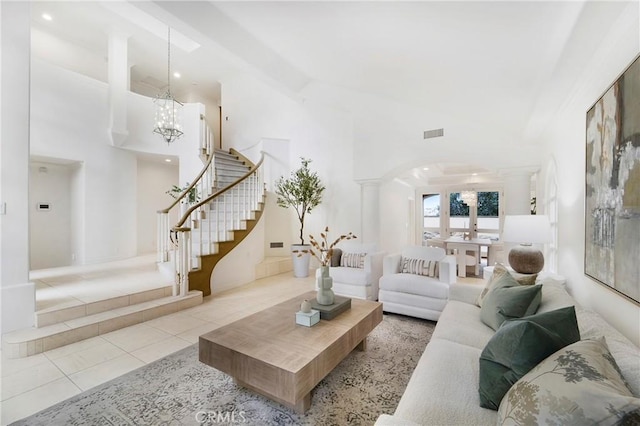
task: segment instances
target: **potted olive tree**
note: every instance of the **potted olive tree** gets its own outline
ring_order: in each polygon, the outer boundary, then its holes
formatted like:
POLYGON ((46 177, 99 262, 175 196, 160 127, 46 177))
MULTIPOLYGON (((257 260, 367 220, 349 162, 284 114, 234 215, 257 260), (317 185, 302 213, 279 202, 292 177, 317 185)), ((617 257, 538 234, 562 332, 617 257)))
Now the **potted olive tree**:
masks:
POLYGON ((286 208, 293 207, 296 212, 300 225, 300 244, 293 244, 291 248, 293 257, 294 275, 297 277, 305 277, 309 275, 310 252, 310 245, 305 244, 304 235, 304 223, 306 214, 311 213, 312 209, 319 205, 322 199, 322 195, 325 188, 322 183, 316 172, 312 172, 309 168, 310 159, 301 158, 301 167, 291 173, 290 178, 281 177, 276 183, 277 204, 281 207, 286 208))

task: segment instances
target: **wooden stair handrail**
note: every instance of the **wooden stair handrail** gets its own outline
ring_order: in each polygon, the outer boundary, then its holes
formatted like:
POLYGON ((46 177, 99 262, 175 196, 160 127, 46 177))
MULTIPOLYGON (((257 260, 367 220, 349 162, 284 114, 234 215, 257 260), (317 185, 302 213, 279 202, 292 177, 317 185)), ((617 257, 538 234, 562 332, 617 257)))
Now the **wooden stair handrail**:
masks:
MULTIPOLYGON (((169 211, 185 197, 186 197, 190 190, 194 188, 202 177, 205 174, 215 157, 215 151, 210 155, 208 160, 200 172, 194 180, 174 201, 167 209, 158 210, 158 213, 169 213, 169 211)), ((204 120, 204 116, 202 114, 199 119, 204 120)))
MULTIPOLYGON (((173 228, 173 231, 179 232, 181 231, 190 230, 190 228, 183 226, 190 216, 192 212, 201 206, 212 201, 216 198, 233 188, 251 176, 254 172, 260 168, 264 160, 264 152, 261 150, 261 157, 258 162, 254 165, 250 161, 233 149, 230 149, 230 152, 242 158, 251 164, 250 170, 234 183, 212 194, 203 200, 195 204, 188 209, 173 228)), ((195 183, 190 186, 194 186, 198 179, 203 175, 204 171, 197 178, 195 183)), ((170 208, 174 206, 175 202, 170 208)))

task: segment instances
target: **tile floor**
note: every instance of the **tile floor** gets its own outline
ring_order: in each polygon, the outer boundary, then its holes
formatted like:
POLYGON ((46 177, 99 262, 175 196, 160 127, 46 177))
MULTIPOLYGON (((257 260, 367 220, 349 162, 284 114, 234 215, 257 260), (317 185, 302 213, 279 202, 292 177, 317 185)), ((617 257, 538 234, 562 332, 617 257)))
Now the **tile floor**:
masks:
POLYGON ((82 392, 170 354, 197 342, 200 335, 226 324, 314 288, 313 278, 301 279, 292 277, 290 272, 258 280, 244 286, 213 296, 206 297, 201 305, 169 315, 29 357, 17 359, 2 358, 0 365, 1 377, 1 424, 5 425, 41 410, 82 392))
MULTIPOLYGON (((57 403, 186 347, 197 342, 200 335, 314 288, 313 276, 304 279, 294 278, 288 273, 260 279, 246 285, 212 296, 206 297, 201 305, 169 315, 25 358, 13 359, 1 358, 0 368, 1 376, 1 424, 5 425, 35 413, 57 403)), ((468 283, 481 283, 482 279, 466 278, 458 281, 468 283)))
MULTIPOLYGON (((36 284, 36 311, 44 311, 56 309, 80 307, 88 303, 96 303, 105 299, 111 299, 116 305, 107 307, 111 309, 129 304, 129 294, 133 285, 137 292, 154 291, 162 293, 161 288, 172 285, 172 280, 159 272, 155 260, 155 255, 147 255, 103 264, 46 269, 30 272, 30 280, 36 284), (117 305, 120 300, 124 303, 117 305)), ((100 309, 91 311, 87 314, 98 313, 100 309)), ((131 302, 137 303, 138 299, 131 302)))

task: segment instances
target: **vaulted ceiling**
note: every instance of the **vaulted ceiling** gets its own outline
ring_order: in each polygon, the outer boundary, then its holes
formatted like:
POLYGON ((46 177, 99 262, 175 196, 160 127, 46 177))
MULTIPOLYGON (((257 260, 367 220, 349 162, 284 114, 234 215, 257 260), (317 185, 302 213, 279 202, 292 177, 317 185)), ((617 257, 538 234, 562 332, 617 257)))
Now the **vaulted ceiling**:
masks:
POLYGON ((370 94, 420 108, 435 109, 465 122, 501 125, 522 141, 533 140, 571 92, 576 72, 587 65, 599 43, 627 5, 623 2, 540 1, 488 2, 479 1, 343 2, 326 1, 130 2, 33 2, 33 51, 35 56, 107 81, 106 61, 109 32, 118 31, 129 35, 129 57, 132 89, 147 95, 156 95, 166 82, 166 25, 170 24, 175 32, 172 60, 173 69, 181 73, 180 79, 173 79, 172 87, 187 100, 202 98, 217 102, 220 96, 220 82, 226 74, 239 70, 250 72, 291 96, 299 95, 313 81, 348 90, 370 94), (49 21, 42 19, 42 13, 49 13, 53 19, 49 21))

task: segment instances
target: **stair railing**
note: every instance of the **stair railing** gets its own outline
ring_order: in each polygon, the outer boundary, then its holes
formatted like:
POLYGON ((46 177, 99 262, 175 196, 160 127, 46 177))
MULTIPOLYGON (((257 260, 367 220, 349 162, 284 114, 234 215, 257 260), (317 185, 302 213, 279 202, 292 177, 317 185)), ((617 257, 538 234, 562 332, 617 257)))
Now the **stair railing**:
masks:
MULTIPOLYGON (((230 241, 232 231, 242 229, 244 220, 249 220, 254 212, 260 209, 259 204, 263 201, 264 189, 264 174, 262 166, 265 154, 261 152, 261 157, 255 165, 251 165, 250 170, 232 184, 211 194, 189 208, 182 216, 172 231, 175 236, 175 268, 176 284, 174 288, 174 295, 186 295, 189 288, 188 276, 189 272, 200 267, 200 257, 216 253, 216 243, 224 241, 230 241)), ((232 153, 242 157, 237 151, 231 150, 232 153)))
POLYGON ((205 163, 204 166, 196 178, 183 192, 179 194, 173 202, 166 208, 157 212, 157 262, 160 263, 169 261, 170 252, 172 251, 170 233, 172 227, 169 222, 169 212, 177 205, 187 203, 189 193, 195 188, 198 194, 210 195, 212 193, 216 175, 214 156, 214 138, 213 133, 207 124, 204 115, 200 115, 200 156, 205 163))

